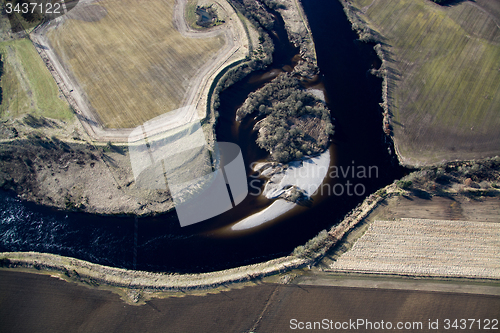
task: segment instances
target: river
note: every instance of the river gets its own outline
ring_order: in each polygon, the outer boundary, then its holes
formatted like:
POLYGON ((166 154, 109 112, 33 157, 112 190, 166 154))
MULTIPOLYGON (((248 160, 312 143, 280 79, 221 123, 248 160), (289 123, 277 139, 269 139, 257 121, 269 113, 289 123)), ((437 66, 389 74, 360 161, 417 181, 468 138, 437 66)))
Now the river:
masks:
MULTIPOLYGON (((314 196, 310 206, 300 206, 278 219, 258 228, 243 232, 230 231, 229 225, 269 205, 269 200, 250 195, 234 209, 208 221, 184 228, 180 227, 174 212, 152 218, 104 217, 81 213, 67 213, 23 202, 5 193, 0 193, 0 251, 34 251, 60 254, 111 266, 133 269, 178 272, 203 272, 259 262, 288 254, 297 246, 303 244, 322 230, 330 228, 367 196, 402 176, 404 171, 397 163, 382 130, 382 111, 378 105, 381 101, 381 80, 369 74, 369 70, 380 65, 371 45, 359 42, 348 21, 339 2, 328 0, 302 0, 313 34, 321 73, 318 79, 308 86, 323 90, 335 124, 335 131, 330 148, 332 173, 326 180, 323 195, 314 196)), ((218 141, 236 142, 242 149, 246 165, 268 156, 255 143, 256 133, 252 132, 254 120, 246 119, 239 125, 234 122, 235 112, 249 94, 295 63, 298 50, 288 43, 282 20, 278 20, 274 41, 277 46, 272 65, 264 71, 256 72, 221 93, 220 115, 216 129, 218 141)), ((253 173, 247 169, 249 177, 253 173)))

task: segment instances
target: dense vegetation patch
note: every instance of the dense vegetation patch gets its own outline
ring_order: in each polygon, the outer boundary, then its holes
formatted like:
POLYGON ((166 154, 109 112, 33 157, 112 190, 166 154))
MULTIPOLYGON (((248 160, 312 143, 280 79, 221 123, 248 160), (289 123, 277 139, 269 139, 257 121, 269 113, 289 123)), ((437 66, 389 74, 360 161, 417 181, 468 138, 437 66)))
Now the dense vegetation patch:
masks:
POLYGON ((493 157, 480 160, 475 160, 444 163, 438 166, 432 167, 425 167, 406 176, 396 183, 398 187, 407 190, 420 197, 428 198, 434 195, 445 196, 452 196, 458 193, 468 196, 474 197, 481 196, 496 196, 500 195, 499 189, 500 187, 500 157, 493 157))
POLYGON ((260 147, 269 151, 274 160, 285 163, 297 158, 301 158, 305 155, 312 155, 320 152, 327 147, 328 137, 334 133, 334 128, 331 122, 329 110, 324 103, 302 88, 298 78, 289 73, 284 73, 259 90, 250 94, 246 101, 237 111, 237 120, 241 120, 247 115, 255 113, 264 118, 256 124, 255 129, 260 130, 257 142, 260 147))
POLYGON ((266 1, 262 2, 254 0, 231 0, 231 3, 256 26, 260 26, 267 30, 272 30, 274 26, 275 21, 273 16, 268 12, 266 8, 275 8, 279 5, 273 1, 266 1))
POLYGON ((196 24, 201 27, 207 28, 218 25, 224 23, 224 21, 219 20, 216 11, 213 7, 212 5, 208 6, 197 6, 196 11, 195 11, 198 17, 196 24))
MULTIPOLYGON (((259 44, 257 48, 251 49, 248 57, 244 63, 229 70, 224 74, 218 82, 213 95, 213 106, 216 111, 220 105, 219 93, 242 79, 252 72, 267 67, 273 60, 272 55, 274 51, 274 45, 268 33, 268 29, 271 29, 274 25, 274 19, 267 11, 264 5, 257 1, 230 0, 230 3, 257 29, 259 36, 259 44)), ((274 2, 269 1, 270 4, 274 2)), ((218 113, 216 112, 216 118, 218 113)))
POLYGON ((438 4, 443 5, 447 3, 451 2, 451 0, 430 0, 438 4))
MULTIPOLYGON (((249 114, 256 113, 262 118, 256 125, 254 129, 259 131, 258 145, 271 153, 272 158, 282 163, 301 158, 306 155, 314 155, 324 150, 327 146, 329 137, 334 131, 329 112, 324 103, 318 99, 312 94, 304 90, 296 73, 287 73, 278 77, 258 91, 250 94, 244 104, 237 112, 237 119, 240 120, 249 114)), ((214 91, 214 109, 219 107, 219 93, 223 90, 255 70, 263 68, 272 62, 272 54, 275 48, 268 33, 274 28, 275 20, 272 10, 284 6, 271 0, 258 1, 244 0, 231 0, 231 4, 251 22, 257 29, 259 33, 259 45, 257 49, 252 50, 247 62, 229 71, 222 77, 214 91)))

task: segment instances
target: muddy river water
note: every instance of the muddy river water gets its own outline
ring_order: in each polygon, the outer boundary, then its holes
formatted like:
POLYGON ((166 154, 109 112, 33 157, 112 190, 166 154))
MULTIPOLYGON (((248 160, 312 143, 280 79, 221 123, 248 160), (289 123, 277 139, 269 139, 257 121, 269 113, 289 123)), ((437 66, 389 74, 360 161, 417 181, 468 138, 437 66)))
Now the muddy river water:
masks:
MULTIPOLYGON (((369 70, 380 65, 371 45, 359 42, 346 17, 339 2, 328 0, 302 0, 313 33, 321 74, 307 86, 323 90, 335 124, 335 131, 330 148, 330 168, 320 192, 306 205, 299 206, 275 220, 256 228, 242 231, 231 230, 230 225, 267 207, 271 201, 260 196, 251 195, 255 188, 249 188, 250 195, 235 208, 213 219, 181 229, 174 212, 151 218, 117 217, 104 217, 87 214, 62 212, 20 201, 4 193, 0 193, 0 251, 34 251, 60 254, 107 265, 132 269, 159 271, 198 272, 223 269, 258 262, 288 254, 297 246, 303 244, 320 231, 337 223, 369 194, 401 177, 404 171, 398 164, 382 131, 381 80, 369 74, 369 70)), ((237 143, 242 150, 249 180, 255 179, 249 165, 253 162, 266 158, 268 154, 255 144, 257 134, 252 130, 255 120, 248 117, 239 124, 234 122, 235 112, 248 95, 282 72, 290 69, 296 63, 298 50, 288 43, 282 20, 278 19, 276 33, 273 37, 276 47, 273 62, 265 71, 256 72, 221 93, 220 115, 216 129, 217 140, 237 143)))

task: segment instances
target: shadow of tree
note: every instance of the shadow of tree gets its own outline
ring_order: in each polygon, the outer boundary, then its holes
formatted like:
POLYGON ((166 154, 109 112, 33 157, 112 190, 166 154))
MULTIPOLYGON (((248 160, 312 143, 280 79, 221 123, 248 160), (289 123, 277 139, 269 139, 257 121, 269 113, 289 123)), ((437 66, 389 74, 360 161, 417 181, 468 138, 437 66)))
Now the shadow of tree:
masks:
POLYGON ((94 126, 98 126, 99 124, 91 119, 87 117, 80 114, 76 113, 77 118, 89 124, 94 126))
POLYGON ((449 7, 457 5, 461 3, 470 1, 471 2, 475 2, 475 0, 430 0, 432 1, 439 5, 449 7))

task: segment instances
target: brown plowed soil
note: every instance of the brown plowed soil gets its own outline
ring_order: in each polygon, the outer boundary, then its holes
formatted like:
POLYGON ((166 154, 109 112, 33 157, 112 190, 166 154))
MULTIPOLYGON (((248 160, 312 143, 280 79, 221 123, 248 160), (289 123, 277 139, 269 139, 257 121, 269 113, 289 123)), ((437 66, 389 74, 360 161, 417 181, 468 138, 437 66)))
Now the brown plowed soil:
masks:
MULTIPOLYGON (((320 321, 326 318, 335 322, 363 319, 374 322, 389 321, 396 325, 398 321, 423 322, 423 329, 413 331, 428 332, 428 320, 439 320, 439 327, 443 332, 444 319, 476 318, 482 320, 496 318, 500 315, 500 297, 483 295, 398 290, 266 284, 204 296, 191 296, 152 300, 141 306, 128 305, 110 292, 79 286, 46 276, 8 271, 0 271, 0 324, 2 332, 250 332, 290 332, 290 320, 294 318, 300 321, 320 321)), ((478 332, 477 327, 467 332, 478 332)), ((338 330, 346 333, 351 330, 338 330)), ((372 331, 359 328, 365 332, 372 331)))

